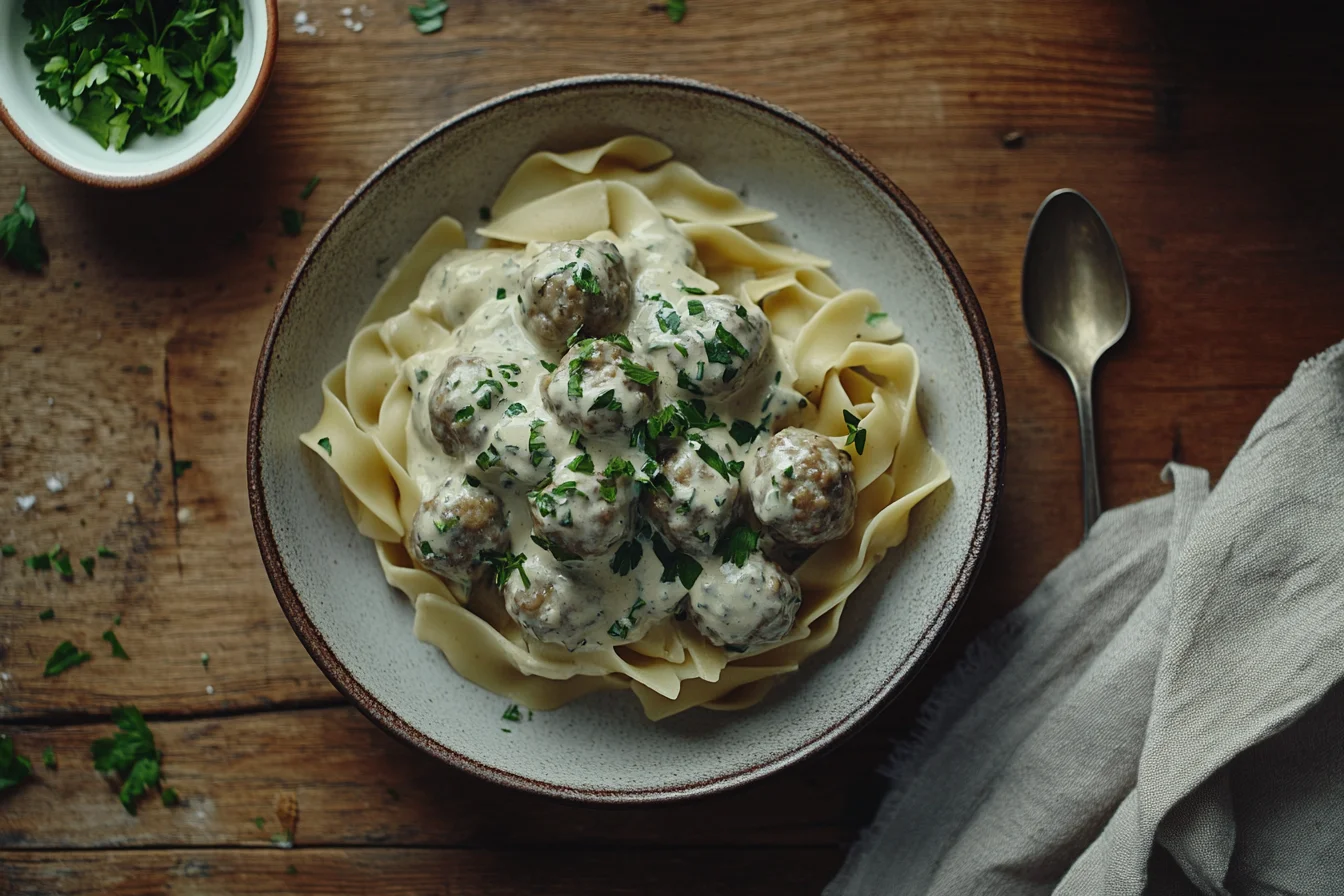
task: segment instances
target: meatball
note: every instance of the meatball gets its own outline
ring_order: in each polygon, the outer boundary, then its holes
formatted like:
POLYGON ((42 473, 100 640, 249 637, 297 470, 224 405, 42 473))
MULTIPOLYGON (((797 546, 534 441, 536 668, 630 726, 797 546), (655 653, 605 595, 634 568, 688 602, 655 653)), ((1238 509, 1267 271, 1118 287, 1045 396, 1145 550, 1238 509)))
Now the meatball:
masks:
POLYGON ((543 402, 565 427, 594 435, 608 434, 630 429, 651 413, 654 403, 654 381, 643 383, 630 377, 645 379, 656 376, 652 369, 639 364, 631 353, 614 341, 589 339, 581 341, 572 346, 554 372, 543 375, 540 384, 543 402))
POLYGON ((755 515, 769 532, 785 542, 804 547, 815 547, 844 536, 854 524, 857 506, 857 492, 851 457, 826 437, 806 429, 790 427, 782 430, 757 449, 747 488, 755 515))
POLYGON ((725 562, 715 570, 706 570, 697 580, 690 593, 688 613, 696 628, 713 644, 740 651, 777 642, 786 636, 792 627, 801 603, 801 589, 796 579, 759 554, 753 552, 740 567, 731 562, 725 562))
POLYGON ((660 456, 660 468, 673 488, 671 496, 659 488, 645 488, 643 498, 646 515, 675 547, 690 553, 704 556, 710 554, 725 529, 732 519, 740 488, 737 478, 726 480, 698 455, 690 443, 681 441, 676 448, 660 456))
POLYGON ((468 589, 484 567, 480 559, 482 551, 505 551, 511 545, 502 500, 487 488, 469 483, 464 477, 454 477, 443 484, 436 493, 423 502, 413 518, 411 529, 412 553, 426 567, 446 580, 468 589))
POLYGON ((539 641, 560 644, 573 651, 583 647, 590 638, 604 630, 602 625, 603 607, 600 593, 573 578, 571 573, 543 558, 530 559, 524 564, 523 575, 515 574, 510 576, 503 589, 505 609, 528 635, 539 641))
POLYGON ((770 343, 770 325, 763 312, 754 305, 719 295, 689 297, 682 305, 683 311, 677 324, 676 350, 668 353, 668 358, 677 372, 677 385, 691 394, 715 395, 728 393, 739 388, 764 355, 770 343))
POLYGON ((587 557, 599 556, 612 550, 631 534, 635 492, 629 477, 622 475, 610 478, 595 474, 571 472, 567 467, 558 467, 551 484, 530 492, 528 498, 535 533, 565 554, 587 557))
POLYGON ((583 240, 553 243, 541 251, 524 271, 523 325, 543 347, 560 348, 576 332, 583 336, 599 336, 621 331, 629 314, 631 299, 630 279, 624 262, 616 247, 611 242, 583 240))
POLYGON ((449 455, 459 456, 476 451, 484 444, 489 428, 479 410, 493 402, 492 381, 496 381, 493 370, 482 357, 474 355, 460 355, 450 359, 436 380, 429 394, 428 409, 431 433, 449 455))

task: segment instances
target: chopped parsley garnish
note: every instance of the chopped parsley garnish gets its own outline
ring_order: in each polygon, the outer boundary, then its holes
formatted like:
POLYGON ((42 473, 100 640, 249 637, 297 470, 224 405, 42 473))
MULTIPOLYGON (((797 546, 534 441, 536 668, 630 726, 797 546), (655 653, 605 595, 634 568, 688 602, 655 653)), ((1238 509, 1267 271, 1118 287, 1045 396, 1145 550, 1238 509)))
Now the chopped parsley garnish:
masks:
POLYGON ((80 565, 85 571, 88 577, 92 578, 96 562, 94 557, 90 556, 85 556, 79 560, 80 565))
POLYGON ((758 548, 760 534, 746 526, 739 525, 734 527, 722 537, 715 547, 715 551, 725 563, 731 562, 739 568, 743 567, 751 553, 758 548))
POLYGON ((94 741, 91 749, 95 771, 116 772, 124 780, 118 798, 128 813, 135 816, 138 800, 149 788, 159 786, 162 754, 156 747, 153 735, 140 712, 133 705, 112 709, 111 716, 119 731, 111 738, 101 738, 94 741))
POLYGON ((681 280, 677 280, 676 284, 680 291, 684 293, 699 296, 706 295, 706 291, 700 288, 685 285, 681 280))
POLYGON ((70 112, 70 122, 88 133, 100 146, 120 151, 138 134, 176 134, 234 86, 238 65, 232 50, 243 34, 243 4, 236 0, 177 0, 171 3, 92 0, 29 2, 21 6, 31 28, 24 52, 38 69, 37 94, 47 105, 70 112))
POLYGON ((723 343, 732 353, 745 360, 749 358, 750 354, 740 341, 728 331, 727 331, 721 323, 716 325, 716 329, 715 333, 716 339, 723 343))
POLYGON ((17 786, 25 780, 31 773, 31 763, 29 759, 17 752, 14 741, 7 735, 0 735, 0 792, 17 786))
POLYGON ((608 635, 614 638, 623 639, 627 637, 631 629, 637 625, 636 612, 647 605, 642 598, 637 598, 625 616, 612 624, 608 630, 608 635))
POLYGON ((617 485, 613 481, 601 480, 599 483, 599 493, 602 499, 610 503, 615 503, 617 499, 618 493, 617 485))
POLYGON ((209 664, 210 660, 210 655, 206 652, 202 652, 200 656, 200 662, 203 668, 208 669, 209 664))
POLYGON ((0 555, 7 557, 15 556, 17 552, 17 548, 12 544, 0 545, 0 555))
POLYGON ((299 198, 303 200, 309 199, 321 181, 321 177, 317 175, 313 175, 299 193, 299 198))
POLYGON ((170 787, 165 789, 161 793, 161 801, 163 806, 170 808, 177 805, 180 800, 178 793, 175 788, 170 787))
POLYGON ((421 541, 419 545, 419 549, 423 558, 426 559, 433 559, 435 555, 431 545, 428 541, 421 541))
POLYGON ((627 351, 634 351, 633 346, 628 337, 624 334, 617 333, 603 337, 603 341, 609 342, 619 346, 627 351))
POLYGON ((497 365, 503 373, 506 379, 512 377, 518 376, 521 372, 521 368, 519 365, 511 363, 505 363, 497 365))
POLYGON ((540 516, 544 517, 549 516, 554 516, 556 512, 556 501, 553 494, 547 494, 541 487, 528 493, 528 497, 532 500, 540 516))
POLYGON ((575 472, 592 474, 594 471, 594 463, 590 454, 584 453, 573 458, 565 467, 575 472))
POLYGON ((724 424, 716 413, 706 417, 706 406, 703 400, 694 399, 689 401, 678 400, 676 404, 678 412, 686 422, 686 428, 708 430, 722 427, 724 424))
POLYGON ((56 756, 53 748, 49 746, 43 750, 42 758, 44 766, 49 769, 54 770, 57 768, 56 756))
POLYGON ((680 316, 670 303, 663 302, 664 307, 655 313, 655 319, 661 331, 675 335, 680 333, 680 316))
POLYGON ((866 440, 866 430, 860 427, 860 419, 848 410, 843 410, 843 417, 848 429, 848 433, 845 445, 854 444, 857 454, 862 455, 866 440))
POLYGON ((73 567, 68 552, 58 545, 52 548, 48 555, 53 566, 59 573, 63 577, 69 578, 73 576, 73 567))
POLYGON ((470 475, 465 475, 464 480, 466 484, 474 488, 479 487, 480 483, 479 479, 470 475))
POLYGON ((544 369, 548 372, 554 372, 558 368, 558 364, 552 363, 545 360, 539 359, 539 362, 544 369))
POLYGON ((548 448, 544 439, 540 434, 541 429, 545 427, 545 420, 537 419, 531 422, 529 426, 529 440, 528 444, 531 462, 534 467, 539 467, 549 459, 554 460, 548 448))
POLYGON ((453 423, 463 423, 472 420, 474 416, 474 409, 471 405, 467 405, 457 411, 454 416, 453 423))
MULTIPOLYGON (((409 6, 409 13, 419 32, 423 34, 428 34, 436 32, 442 29, 444 24, 443 14, 447 12, 449 7, 445 0, 424 0, 423 6, 409 6)), ((488 220, 489 209, 485 209, 486 215, 482 220, 488 220)))
POLYGON ((704 303, 698 299, 688 300, 687 309, 690 314, 699 316, 704 314, 704 303))
POLYGON ((688 358, 689 354, 687 349, 679 342, 673 342, 673 348, 677 350, 684 358, 688 358))
POLYGON ((686 0, 667 0, 666 7, 666 14, 669 20, 674 23, 679 23, 684 19, 686 12, 686 0))
POLYGON ((422 383, 429 377, 429 371, 422 369, 417 369, 414 374, 417 383, 422 383))
POLYGON ((565 497, 575 494, 583 494, 578 491, 577 481, 570 480, 555 485, 551 492, 558 497, 565 497))
POLYGON ((502 720, 512 722, 520 722, 522 719, 519 707, 516 703, 508 706, 501 717, 502 720))
POLYGON ((794 468, 791 464, 783 470, 783 474, 786 478, 790 479, 794 478, 794 468))
POLYGON ((525 553, 514 554, 510 552, 486 551, 480 555, 482 560, 490 564, 495 570, 495 581, 497 586, 502 587, 506 585, 513 572, 516 570, 524 587, 530 587, 530 581, 523 567, 527 558, 525 553))
POLYGON ((546 537, 538 535, 534 533, 531 537, 532 541, 544 550, 549 551, 556 560, 560 562, 567 562, 581 559, 578 555, 565 549, 546 537))
POLYGON ((502 301, 507 299, 507 293, 504 287, 498 287, 495 296, 496 300, 502 301))
POLYGON ((297 236, 301 233, 304 220, 304 216, 301 211, 291 208, 285 207, 280 210, 280 218, 283 232, 289 236, 297 236))
POLYGON ((664 542, 660 536, 655 533, 652 537, 653 551, 665 569, 659 580, 664 583, 679 581, 684 589, 690 590, 702 571, 702 566, 690 555, 684 552, 674 550, 664 542))
POLYGON ((684 370, 678 370, 677 386, 690 393, 699 395, 704 393, 699 386, 690 378, 684 370))
POLYGON ((478 209, 478 217, 483 222, 489 222, 492 216, 490 207, 483 206, 478 209))
POLYGON ((585 263, 573 276, 574 283, 584 292, 592 296, 599 296, 602 294, 600 285, 595 276, 591 268, 585 263))
POLYGON ((615 399, 615 389, 609 389, 601 393, 593 402, 589 409, 591 411, 603 409, 608 409, 614 412, 621 412, 621 405, 619 400, 615 399))
POLYGON ((103 558, 116 558, 118 557, 117 553, 104 546, 99 546, 96 551, 97 556, 103 558))
POLYGON ((0 218, 0 255, 14 265, 34 273, 40 273, 48 255, 37 231, 37 219, 34 209, 26 200, 26 186, 20 185, 18 197, 11 212, 0 218))
POLYGON ((642 366, 627 358, 621 358, 621 367, 627 378, 641 385, 650 385, 658 381, 658 374, 654 369, 642 366))
POLYGON ((748 317, 748 313, 745 307, 739 304, 735 308, 735 312, 741 319, 746 320, 748 317))
POLYGON ((479 454, 476 459, 476 464, 482 471, 486 471, 500 463, 501 458, 496 448, 491 444, 487 449, 479 454))
POLYGON ((47 554, 37 554, 25 558, 25 565, 29 568, 35 570, 51 570, 51 557, 47 554))
POLYGON ((182 477, 187 470, 191 469, 193 465, 193 461, 189 460, 173 460, 173 475, 174 479, 178 479, 182 477))
POLYGON ((702 441, 695 445, 696 454, 709 466, 717 472, 726 480, 730 481, 734 476, 739 476, 744 465, 743 461, 731 461, 725 462, 715 449, 702 441))
POLYGON ((326 451, 329 457, 332 456, 332 445, 331 440, 327 437, 323 437, 318 440, 317 444, 326 451))
POLYGON ((115 633, 111 630, 107 630, 102 635, 102 639, 108 642, 111 646, 113 657, 125 660, 131 659, 120 643, 115 633))
POLYGON ((703 380, 705 369, 705 361, 697 361, 697 367, 696 380, 701 381, 703 380))
POLYGON ((621 476, 634 477, 636 472, 634 465, 627 459, 620 457, 611 458, 604 471, 604 477, 610 479, 615 479, 621 476))
POLYGON ((47 621, 52 619, 56 616, 53 608, 49 608, 39 613, 39 619, 43 621, 47 621))
POLYGON ((623 576, 627 575, 636 568, 642 558, 643 552, 642 544, 636 539, 632 539, 621 544, 617 549, 610 563, 610 567, 615 574, 623 576))
POLYGON ((459 525, 461 520, 457 517, 446 517, 448 518, 434 520, 434 526, 439 533, 445 533, 459 525))
POLYGON ((491 391, 502 394, 504 390, 503 386, 497 379, 489 378, 478 380, 471 392, 474 394, 483 388, 487 388, 491 391))
POLYGON ((762 427, 755 426, 745 420, 735 419, 730 428, 730 433, 732 437, 739 446, 743 446, 751 443, 762 430, 762 427))
POLYGON ((493 402, 492 394, 490 391, 486 391, 476 403, 476 406, 484 410, 488 410, 492 408, 493 402))
POLYGON ((60 643, 46 663, 44 669, 44 677, 51 677, 59 674, 68 669, 81 664, 91 658, 89 653, 79 650, 71 641, 67 640, 60 643))
POLYGON ((888 314, 884 312, 871 312, 866 315, 865 320, 866 325, 871 327, 876 325, 879 322, 888 318, 888 314))
POLYGON ((525 405, 519 402, 514 402, 505 409, 505 415, 508 417, 515 417, 520 415, 526 413, 526 409, 525 405))
POLYGON ((578 429, 571 431, 568 442, 571 447, 582 447, 582 434, 578 429))

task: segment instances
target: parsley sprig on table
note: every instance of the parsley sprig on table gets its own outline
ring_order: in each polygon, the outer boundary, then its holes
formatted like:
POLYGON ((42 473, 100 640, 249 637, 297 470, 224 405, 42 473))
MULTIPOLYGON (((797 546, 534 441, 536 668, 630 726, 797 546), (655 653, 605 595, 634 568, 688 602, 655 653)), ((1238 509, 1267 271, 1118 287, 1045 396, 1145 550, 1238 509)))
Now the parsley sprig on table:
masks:
POLYGON ((47 258, 47 251, 38 234, 36 213, 26 199, 27 187, 21 184, 18 197, 11 212, 0 218, 0 256, 19 267, 39 274, 47 258))
POLYGON ((111 738, 101 738, 94 741, 91 750, 95 769, 102 772, 115 772, 123 779, 118 798, 130 815, 136 815, 138 799, 151 787, 159 788, 162 753, 156 747, 153 735, 140 712, 134 705, 114 708, 110 714, 119 731, 111 738))
POLYGON ((23 15, 30 24, 30 38, 24 53, 38 67, 37 92, 47 105, 71 111, 72 121, 102 146, 122 150, 137 134, 175 134, 234 86, 238 70, 232 49, 243 33, 243 14, 239 0, 24 0, 23 15))

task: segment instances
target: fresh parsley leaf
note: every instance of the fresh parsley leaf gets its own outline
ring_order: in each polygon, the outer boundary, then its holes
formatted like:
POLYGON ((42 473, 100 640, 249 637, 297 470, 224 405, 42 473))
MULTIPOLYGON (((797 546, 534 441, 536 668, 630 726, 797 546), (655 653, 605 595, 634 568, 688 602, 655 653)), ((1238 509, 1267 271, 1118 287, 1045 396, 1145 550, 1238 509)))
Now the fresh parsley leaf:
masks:
POLYGON ((704 314, 704 306, 703 302, 697 299, 687 301, 687 311, 692 315, 700 316, 704 314))
POLYGON ((265 825, 265 819, 260 816, 255 816, 252 820, 255 827, 259 830, 263 830, 265 825))
POLYGON ((737 338, 724 328, 721 323, 716 325, 715 337, 720 341, 734 354, 743 360, 748 359, 750 355, 748 351, 737 338))
POLYGON ((558 368, 558 364, 552 363, 545 360, 539 359, 539 362, 544 369, 548 372, 554 372, 558 368))
POLYGON ((115 633, 111 630, 107 630, 102 635, 102 639, 108 642, 111 646, 113 657, 125 660, 131 659, 120 643, 115 633))
POLYGON ((518 722, 522 719, 518 703, 508 705, 501 717, 502 720, 512 722, 518 722))
POLYGON ((615 480, 621 476, 634 477, 636 472, 634 465, 627 459, 620 457, 611 458, 604 471, 604 477, 610 480, 615 480))
POLYGON ((794 478, 794 468, 791 464, 790 466, 788 466, 782 471, 784 476, 789 479, 794 478))
POLYGON ((591 411, 605 409, 619 410, 619 404, 615 398, 615 389, 608 389, 601 393, 593 402, 589 409, 591 411))
POLYGON ((128 813, 135 815, 139 797, 150 787, 156 787, 159 782, 162 753, 156 748, 153 735, 140 712, 133 705, 115 708, 111 715, 119 730, 112 738, 101 738, 93 742, 92 749, 95 771, 115 772, 122 777, 123 783, 118 798, 128 813))
POLYGON ((590 454, 585 453, 574 458, 566 465, 566 468, 579 473, 586 473, 590 474, 594 472, 594 465, 593 460, 590 454))
POLYGON ((487 449, 479 454, 476 459, 476 464, 482 471, 486 471, 500 463, 501 458, 497 450, 493 445, 489 445, 487 449))
POLYGON ((42 758, 44 766, 48 769, 55 770, 57 766, 56 756, 53 747, 48 746, 43 751, 42 758))
POLYGON ((17 786, 27 779, 31 773, 31 763, 28 758, 18 753, 14 741, 7 735, 0 735, 0 792, 4 791, 17 786))
POLYGON ((845 445, 854 444, 857 454, 862 455, 866 441, 866 430, 860 427, 860 419, 848 410, 843 410, 843 417, 847 427, 848 433, 845 445))
POLYGON ((641 385, 650 385, 657 382, 658 374, 654 369, 642 366, 629 359, 622 357, 621 362, 621 367, 627 378, 641 385))
POLYGON ((96 562, 94 557, 90 556, 87 556, 80 559, 79 562, 81 566, 85 571, 88 577, 92 578, 96 562))
POLYGON ((726 480, 730 481, 734 477, 739 476, 744 465, 743 461, 731 461, 725 462, 715 449, 706 443, 700 441, 696 446, 696 453, 708 465, 717 472, 726 480))
POLYGON ((41 570, 51 570, 51 559, 49 555, 45 554, 38 554, 27 557, 24 562, 27 567, 36 571, 41 570))
POLYGON ((611 481, 603 480, 599 482, 599 493, 601 498, 609 503, 615 503, 617 499, 618 493, 617 485, 611 481))
POLYGON ((739 419, 735 419, 730 428, 730 434, 735 441, 740 446, 744 446, 752 442, 761 431, 759 427, 753 425, 747 421, 739 419))
POLYGON ((206 652, 202 652, 200 656, 200 662, 203 668, 208 669, 210 660, 210 655, 206 652))
POLYGON ((669 303, 664 302, 664 307, 655 313, 655 319, 661 331, 675 335, 680 333, 680 316, 669 303))
POLYGON ((465 475, 464 480, 466 484, 474 488, 479 487, 480 483, 479 479, 470 475, 465 475))
POLYGON ((603 337, 603 341, 609 342, 619 346, 627 351, 632 352, 634 351, 633 345, 626 334, 617 333, 603 337))
POLYGON ((179 795, 175 788, 170 787, 165 789, 161 793, 161 801, 163 806, 170 808, 176 806, 180 801, 179 795))
POLYGON ((688 376, 685 370, 679 370, 677 382, 678 387, 692 394, 700 395, 704 393, 699 386, 688 376))
POLYGON ((688 358, 689 354, 687 349, 679 342, 674 342, 672 347, 680 353, 684 358, 688 358))
POLYGON ((47 608, 39 613, 39 619, 43 621, 49 621, 55 617, 55 613, 53 608, 47 608))
POLYGON ((643 548, 641 542, 636 539, 631 539, 619 545, 610 563, 610 567, 615 574, 623 576, 627 575, 637 567, 643 555, 643 548))
POLYGON ((50 549, 49 556, 52 566, 58 571, 61 576, 68 578, 73 577, 73 567, 68 552, 59 545, 50 549))
POLYGON ((443 16, 449 9, 448 3, 441 0, 424 0, 423 7, 409 6, 410 17, 421 34, 426 34, 434 33, 442 29, 444 23, 443 16))
POLYGON ((571 431, 568 441, 568 444, 572 447, 578 447, 582 449, 582 434, 578 429, 571 431))
POLYGON ((319 439, 317 444, 325 450, 329 457, 332 456, 332 445, 331 441, 328 437, 324 437, 319 439))
POLYGON ((526 413, 526 409, 525 405, 519 402, 514 402, 505 409, 505 415, 508 417, 515 417, 520 415, 526 413))
POLYGON ((303 200, 309 199, 321 181, 321 177, 317 175, 313 175, 299 193, 299 198, 303 200))
POLYGON ((417 369, 414 374, 417 384, 422 383, 429 377, 429 371, 422 369, 417 369))
POLYGON ((0 546, 0 555, 7 557, 15 556, 17 552, 17 548, 12 544, 4 544, 0 546))
POLYGON ((187 470, 191 469, 193 465, 193 461, 189 460, 173 460, 173 475, 174 479, 178 479, 182 477, 187 470))
POLYGON ((304 214, 300 211, 289 207, 285 207, 280 210, 280 220, 282 225, 282 229, 285 234, 292 237, 297 236, 301 233, 304 220, 304 214))
POLYGON ((544 550, 550 552, 555 559, 560 562, 566 562, 575 561, 581 559, 579 555, 569 551, 557 544, 552 540, 534 533, 531 537, 532 541, 544 550))
POLYGON ((20 185, 18 197, 11 212, 0 218, 0 255, 17 267, 39 274, 49 256, 38 234, 36 213, 26 199, 26 185, 20 185))
POLYGON ((731 562, 739 568, 743 567, 751 553, 758 548, 760 534, 746 526, 739 525, 734 527, 721 538, 714 550, 725 563, 731 562))
POLYGON ((502 287, 497 288, 495 299, 501 301, 507 299, 507 291, 502 287))
POLYGON ((655 554, 665 569, 659 581, 666 583, 678 580, 688 592, 702 571, 702 567, 695 558, 684 552, 674 550, 669 546, 655 533, 652 537, 652 544, 655 554))
POLYGON ((116 558, 118 557, 117 553, 104 546, 99 546, 96 551, 97 556, 103 558, 116 558))
POLYGON ((71 641, 67 640, 60 643, 46 663, 44 669, 44 677, 53 677, 68 669, 81 664, 92 657, 89 653, 79 650, 71 641))
POLYGON ((879 322, 888 318, 888 314, 884 312, 871 312, 866 315, 865 320, 866 325, 871 327, 876 325, 879 322))
POLYGON ((574 284, 584 292, 592 296, 599 296, 602 294, 600 285, 589 265, 585 264, 573 275, 574 284))
POLYGON ((686 0, 667 0, 666 7, 666 14, 669 20, 674 23, 679 23, 684 19, 686 12, 686 0))
POLYGON ((706 406, 704 401, 699 399, 693 399, 689 401, 679 399, 676 403, 677 411, 685 421, 687 429, 707 430, 724 427, 723 421, 716 414, 706 415, 706 406))
POLYGON ((685 285, 681 280, 677 280, 676 284, 680 291, 687 294, 701 296, 706 295, 706 291, 700 288, 685 285))
POLYGON ((457 411, 454 416, 453 423, 463 423, 472 420, 474 416, 474 409, 471 405, 467 405, 457 411))
POLYGON ((514 554, 510 552, 486 551, 481 553, 481 559, 491 565, 495 570, 495 580, 497 586, 504 587, 515 570, 519 573, 520 579, 524 587, 530 587, 530 581, 523 567, 527 558, 525 553, 514 554))
POLYGON ((623 617, 612 624, 608 629, 608 633, 611 637, 621 639, 628 637, 630 630, 637 625, 636 612, 647 605, 642 598, 636 598, 635 602, 623 617))
POLYGON ((528 445, 531 463, 535 467, 540 467, 549 460, 553 463, 554 459, 548 448, 545 440, 540 434, 545 425, 545 420, 535 418, 529 425, 529 438, 528 445))
POLYGON ((735 308, 735 312, 737 316, 744 320, 748 319, 748 313, 745 307, 739 304, 735 308))

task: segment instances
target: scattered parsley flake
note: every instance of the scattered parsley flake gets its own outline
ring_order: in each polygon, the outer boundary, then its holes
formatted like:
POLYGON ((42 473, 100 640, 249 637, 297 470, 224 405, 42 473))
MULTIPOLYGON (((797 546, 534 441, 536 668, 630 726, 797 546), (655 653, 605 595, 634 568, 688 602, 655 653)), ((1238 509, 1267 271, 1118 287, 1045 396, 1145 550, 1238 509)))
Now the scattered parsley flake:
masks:
POLYGON ((739 304, 735 308, 735 312, 737 316, 744 320, 748 319, 748 313, 745 307, 739 304))
POLYGON ((730 429, 730 433, 735 442, 740 446, 744 446, 754 441, 756 437, 762 430, 758 427, 753 425, 747 421, 739 419, 735 419, 730 429))
POLYGON ((200 655, 200 662, 203 668, 209 669, 208 668, 210 660, 210 655, 206 652, 202 652, 200 655))
POLYGON ((43 765, 48 769, 55 770, 57 766, 56 756, 53 747, 49 746, 43 750, 42 757, 43 765))
POLYGON ((39 274, 48 257, 48 253, 39 236, 35 211, 26 199, 26 185, 20 185, 18 197, 11 212, 0 218, 0 256, 19 268, 39 274))
POLYGON ((676 335, 680 333, 680 315, 674 310, 670 304, 664 303, 666 306, 655 313, 655 319, 661 331, 665 333, 669 333, 676 335))
POLYGON ((12 544, 5 544, 0 547, 0 555, 7 557, 15 556, 17 552, 17 548, 12 544))
POLYGON ((495 299, 501 301, 507 299, 507 293, 504 287, 499 287, 496 292, 495 299))
POLYGON ((650 385, 658 381, 658 374, 656 370, 639 365, 630 359, 622 357, 621 362, 621 367, 626 377, 640 385, 650 385))
POLYGON ((500 719, 511 722, 520 722, 522 717, 517 703, 508 706, 502 715, 500 719))
POLYGON ((174 479, 178 479, 182 477, 187 470, 191 469, 193 465, 193 461, 189 460, 173 460, 173 475, 174 479))
POLYGON ((687 374, 684 370, 679 370, 677 382, 678 387, 692 394, 700 395, 704 393, 697 384, 687 374))
POLYGON ((265 820, 262 816, 257 816, 252 819, 253 823, 258 830, 263 830, 265 825, 265 820))
POLYGON ((486 551, 481 553, 481 559, 494 567, 496 585, 502 588, 506 585, 514 570, 518 572, 522 583, 525 588, 530 586, 530 581, 525 571, 524 567, 527 557, 524 553, 514 554, 510 552, 486 551))
POLYGON ((302 212, 296 209, 285 207, 280 209, 280 220, 284 234, 292 237, 300 235, 304 221, 304 216, 302 212))
POLYGON ((609 342, 619 346, 627 351, 633 352, 634 348, 628 337, 625 334, 617 333, 603 337, 603 341, 609 342))
POLYGON ((482 471, 486 471, 499 464, 501 459, 499 454, 494 445, 490 445, 476 457, 476 464, 482 471))
POLYGON ((702 566, 690 555, 684 552, 674 550, 665 543, 659 535, 653 534, 652 541, 654 552, 665 569, 659 581, 666 583, 678 580, 688 592, 702 571, 702 566))
POLYGON ((113 657, 125 660, 130 660, 130 658, 120 643, 115 633, 111 630, 107 630, 102 635, 102 639, 108 642, 111 646, 113 657))
POLYGON ((586 473, 590 474, 594 472, 594 465, 593 460, 590 454, 586 453, 574 457, 566 466, 566 468, 579 473, 586 473))
POLYGON ((558 368, 558 364, 539 359, 539 362, 544 369, 548 372, 554 372, 558 368))
POLYGON ((860 419, 848 410, 843 410, 843 417, 847 427, 848 433, 845 445, 854 444, 857 454, 862 455, 866 441, 866 430, 860 427, 860 419))
POLYGON ((321 176, 314 174, 305 185, 299 193, 299 198, 303 200, 309 199, 321 181, 321 176))
POLYGON ((532 541, 544 550, 550 552, 555 559, 560 562, 570 562, 580 560, 580 556, 564 548, 557 544, 552 540, 534 533, 530 536, 532 541))
POLYGON ((474 416, 474 409, 471 405, 467 405, 457 411, 454 416, 453 423, 462 423, 472 420, 474 416))
POLYGON ((599 296, 602 294, 600 285, 595 276, 591 268, 585 263, 573 276, 574 283, 584 292, 592 296, 599 296))
POLYGON ((758 548, 760 534, 746 526, 739 525, 734 527, 720 539, 714 550, 725 563, 731 562, 739 568, 743 567, 751 553, 758 548))
POLYGON ((53 608, 47 608, 39 613, 39 619, 42 621, 49 621, 55 617, 55 613, 53 608))
POLYGON ((740 341, 724 328, 721 323, 716 326, 715 336, 720 341, 734 354, 740 358, 745 360, 749 358, 750 354, 740 341))
POLYGON ((140 712, 133 706, 124 706, 113 709, 111 715, 119 730, 112 738, 99 738, 92 743, 93 764, 96 771, 118 773, 123 781, 118 798, 129 814, 136 815, 137 801, 149 788, 159 786, 162 753, 156 748, 153 735, 140 712))
POLYGON ((414 374, 417 383, 422 383, 429 377, 429 371, 422 369, 417 369, 414 374))
POLYGON ((619 404, 615 398, 615 389, 608 389, 598 395, 588 410, 592 411, 607 408, 615 410, 619 410, 619 404))
POLYGON ((480 486, 480 480, 470 475, 465 475, 464 480, 466 484, 474 488, 480 486))
MULTIPOLYGON (((427 34, 434 33, 442 29, 444 24, 443 15, 449 8, 448 3, 443 0, 424 0, 423 6, 409 6, 410 17, 420 33, 427 34)), ((488 215, 488 209, 484 209, 488 215)))
POLYGON ((16 787, 31 775, 31 763, 29 759, 17 752, 14 741, 7 735, 0 734, 0 792, 16 787))
POLYGON ((744 465, 743 461, 731 461, 725 462, 715 449, 701 440, 696 446, 696 453, 708 465, 722 476, 725 480, 730 481, 734 477, 739 476, 744 465))
POLYGON ((619 545, 610 563, 610 567, 615 574, 623 576, 627 575, 637 567, 643 555, 643 546, 637 539, 631 539, 619 545))
POLYGON ((328 437, 324 437, 318 440, 317 444, 326 451, 329 457, 332 456, 332 445, 331 441, 328 437))
POLYGON ((25 558, 25 565, 29 568, 35 570, 51 570, 51 559, 49 555, 45 554, 37 554, 25 558))
POLYGON ((686 0, 667 0, 666 7, 666 14, 669 20, 674 23, 680 23, 684 19, 686 12, 686 0))
POLYGON ((688 300, 687 307, 688 313, 699 316, 704 314, 704 303, 698 299, 688 300))
POLYGON ((680 291, 687 294, 699 296, 706 295, 706 291, 700 288, 685 285, 681 280, 677 280, 676 284, 680 291))
POLYGON ((679 342, 674 342, 673 347, 684 357, 688 357, 688 349, 679 342))
POLYGON ((88 577, 92 578, 94 573, 95 563, 95 558, 92 556, 85 556, 79 560, 80 565, 85 571, 88 577))
POLYGON ((880 321, 887 319, 890 316, 885 312, 871 312, 866 315, 865 320, 866 325, 871 327, 876 325, 880 321))
POLYGON ((163 806, 170 808, 177 805, 180 801, 178 793, 174 788, 170 787, 165 789, 161 793, 161 801, 163 806))

